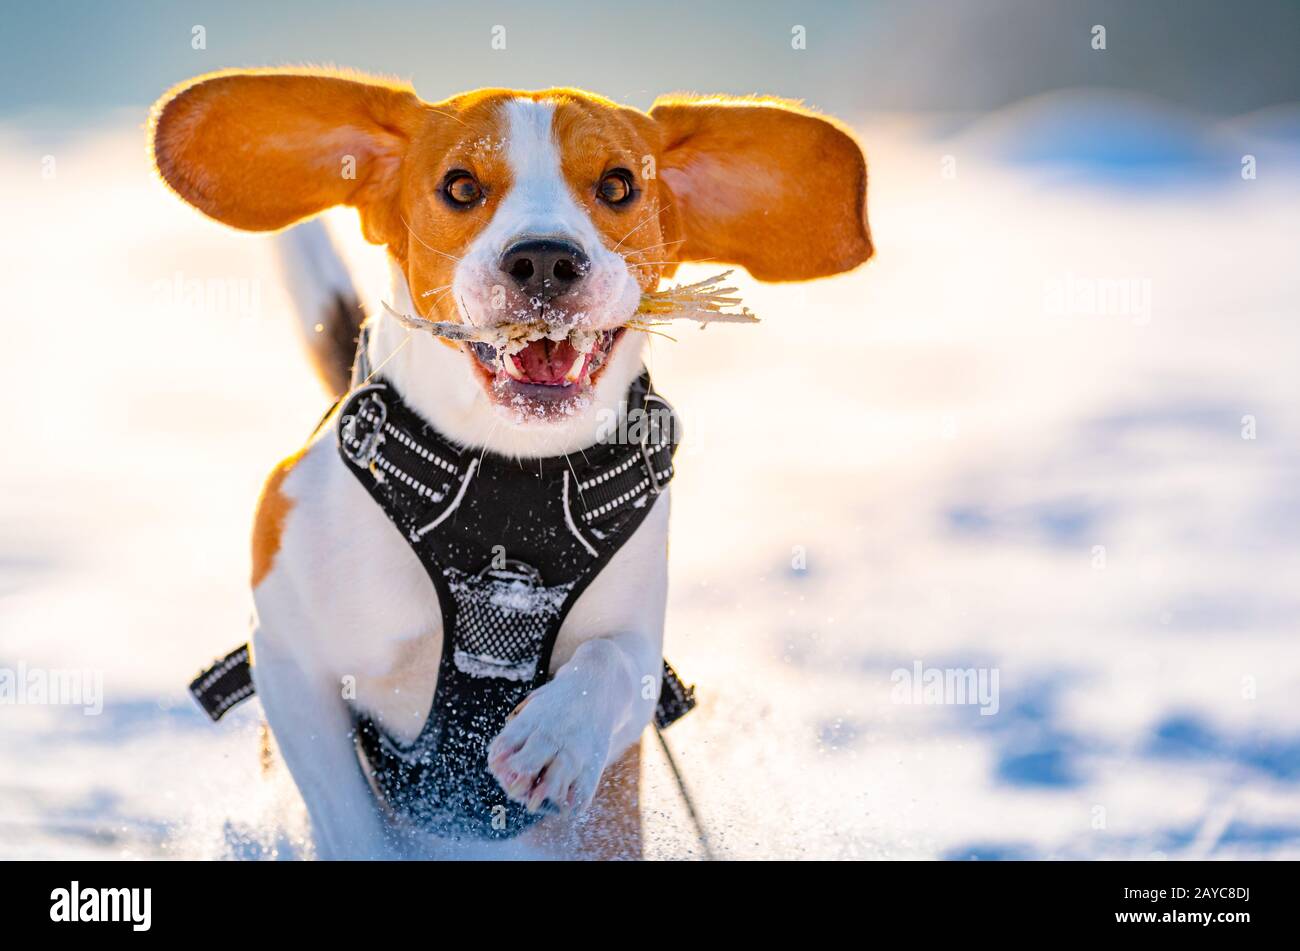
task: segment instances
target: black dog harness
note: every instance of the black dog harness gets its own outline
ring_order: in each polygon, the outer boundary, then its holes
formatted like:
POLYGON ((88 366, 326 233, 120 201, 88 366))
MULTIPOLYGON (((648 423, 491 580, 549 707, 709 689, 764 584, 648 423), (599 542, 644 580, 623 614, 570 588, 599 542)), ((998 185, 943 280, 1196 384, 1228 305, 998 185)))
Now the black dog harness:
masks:
MULTIPOLYGON (((508 839, 542 816, 510 800, 487 770, 487 747, 525 696, 546 682, 556 637, 573 604, 645 518, 657 496, 672 478, 678 430, 674 413, 643 375, 630 387, 624 424, 611 438, 568 456, 521 461, 458 446, 432 428, 406 405, 391 384, 382 380, 358 387, 344 398, 336 416, 338 450, 349 468, 411 546, 435 586, 443 619, 443 647, 436 690, 423 730, 411 743, 402 743, 361 710, 354 710, 357 746, 378 792, 394 811, 437 835, 508 839)), ((198 676, 190 688, 213 720, 253 692, 246 645, 198 676)), ((665 662, 655 719, 663 728, 694 707, 694 697, 665 662)))

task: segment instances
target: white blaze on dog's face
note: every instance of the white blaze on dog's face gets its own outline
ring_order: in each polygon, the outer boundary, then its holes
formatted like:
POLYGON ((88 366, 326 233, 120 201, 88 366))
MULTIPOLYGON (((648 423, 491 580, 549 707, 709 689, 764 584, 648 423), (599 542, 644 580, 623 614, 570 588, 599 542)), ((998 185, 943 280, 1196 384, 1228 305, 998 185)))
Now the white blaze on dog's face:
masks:
POLYGON ((605 372, 617 367, 622 389, 640 368, 624 325, 635 313, 641 296, 686 260, 742 265, 760 280, 803 280, 851 269, 872 254, 865 207, 866 167, 860 148, 840 126, 791 104, 775 100, 672 97, 658 101, 648 114, 577 90, 480 90, 428 105, 404 87, 349 76, 305 71, 251 71, 204 76, 169 93, 154 110, 153 147, 159 172, 180 195, 217 220, 254 231, 281 228, 338 203, 358 207, 366 238, 385 245, 406 278, 414 306, 426 319, 464 322, 486 328, 529 323, 546 333, 509 353, 485 345, 442 342, 463 352, 465 373, 515 422, 540 424, 573 413, 605 372))

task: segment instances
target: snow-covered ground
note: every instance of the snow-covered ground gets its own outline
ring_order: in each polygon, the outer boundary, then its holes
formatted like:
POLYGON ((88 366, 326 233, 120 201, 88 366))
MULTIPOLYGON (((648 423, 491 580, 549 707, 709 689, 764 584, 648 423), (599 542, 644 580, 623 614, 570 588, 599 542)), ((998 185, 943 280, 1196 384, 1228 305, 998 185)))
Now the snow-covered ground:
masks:
MULTIPOLYGON (((858 274, 803 286, 744 285, 762 327, 689 330, 652 346, 653 371, 688 426, 674 491, 668 657, 700 693, 701 707, 668 732, 720 854, 735 857, 1300 857, 1300 380, 1300 179, 1287 151, 1263 138, 1282 123, 1258 116, 1224 128, 1126 119, 1128 149, 1100 149, 1072 167, 1070 150, 1108 135, 1094 113, 1056 130, 1057 101, 946 130, 891 116, 858 123, 873 166, 869 205, 879 256, 858 274), (972 704, 901 704, 893 672, 917 665, 997 674, 996 713, 972 704), (1245 152, 1257 153, 1257 179, 1240 177, 1245 152)), ((296 341, 267 240, 207 223, 151 179, 135 114, 71 135, 0 127, 3 445, 0 473, 0 669, 85 670, 103 677, 103 712, 53 705, 0 706, 0 856, 248 857, 304 854, 302 806, 286 780, 259 777, 256 701, 211 726, 183 690, 193 671, 247 636, 247 527, 261 479, 312 428, 325 405, 296 341)), ((672 858, 699 851, 657 747, 646 743, 650 854, 672 858)), ((331 221, 353 236, 350 212, 331 221)))

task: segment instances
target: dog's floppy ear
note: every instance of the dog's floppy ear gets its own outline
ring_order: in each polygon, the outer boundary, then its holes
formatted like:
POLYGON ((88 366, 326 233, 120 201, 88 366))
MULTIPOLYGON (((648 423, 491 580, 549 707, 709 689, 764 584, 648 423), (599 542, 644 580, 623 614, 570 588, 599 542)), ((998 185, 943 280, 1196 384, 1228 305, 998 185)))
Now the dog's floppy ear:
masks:
POLYGON ((658 174, 668 188, 684 240, 677 248, 679 260, 706 260, 743 265, 755 278, 771 281, 803 280, 846 271, 865 261, 873 254, 866 212, 866 164, 860 147, 842 127, 791 102, 768 99, 672 96, 659 98, 649 111, 664 136, 658 174))
POLYGON ((426 115, 424 106, 411 90, 375 80, 361 80, 327 72, 249 70, 208 74, 171 89, 152 109, 149 146, 160 175, 181 197, 213 218, 238 228, 259 231, 280 229, 337 204, 358 206, 367 238, 380 244, 400 236, 396 203, 403 155, 426 115))

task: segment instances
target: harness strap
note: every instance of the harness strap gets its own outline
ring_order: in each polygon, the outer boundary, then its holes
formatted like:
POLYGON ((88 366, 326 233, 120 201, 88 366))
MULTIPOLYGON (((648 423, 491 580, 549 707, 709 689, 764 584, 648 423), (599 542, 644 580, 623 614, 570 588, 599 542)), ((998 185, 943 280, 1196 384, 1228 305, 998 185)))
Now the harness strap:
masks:
MULTIPOLYGON (((213 722, 217 722, 228 712, 255 694, 250 655, 250 645, 243 644, 199 673, 189 685, 189 691, 201 708, 213 722)), ((662 729, 679 719, 696 706, 694 687, 685 685, 672 667, 665 660, 663 675, 663 685, 654 715, 655 725, 662 729)))
POLYGON ((190 684, 189 689, 192 695, 211 720, 218 721, 228 711, 254 694, 255 690, 251 675, 249 644, 243 644, 198 674, 190 684))

